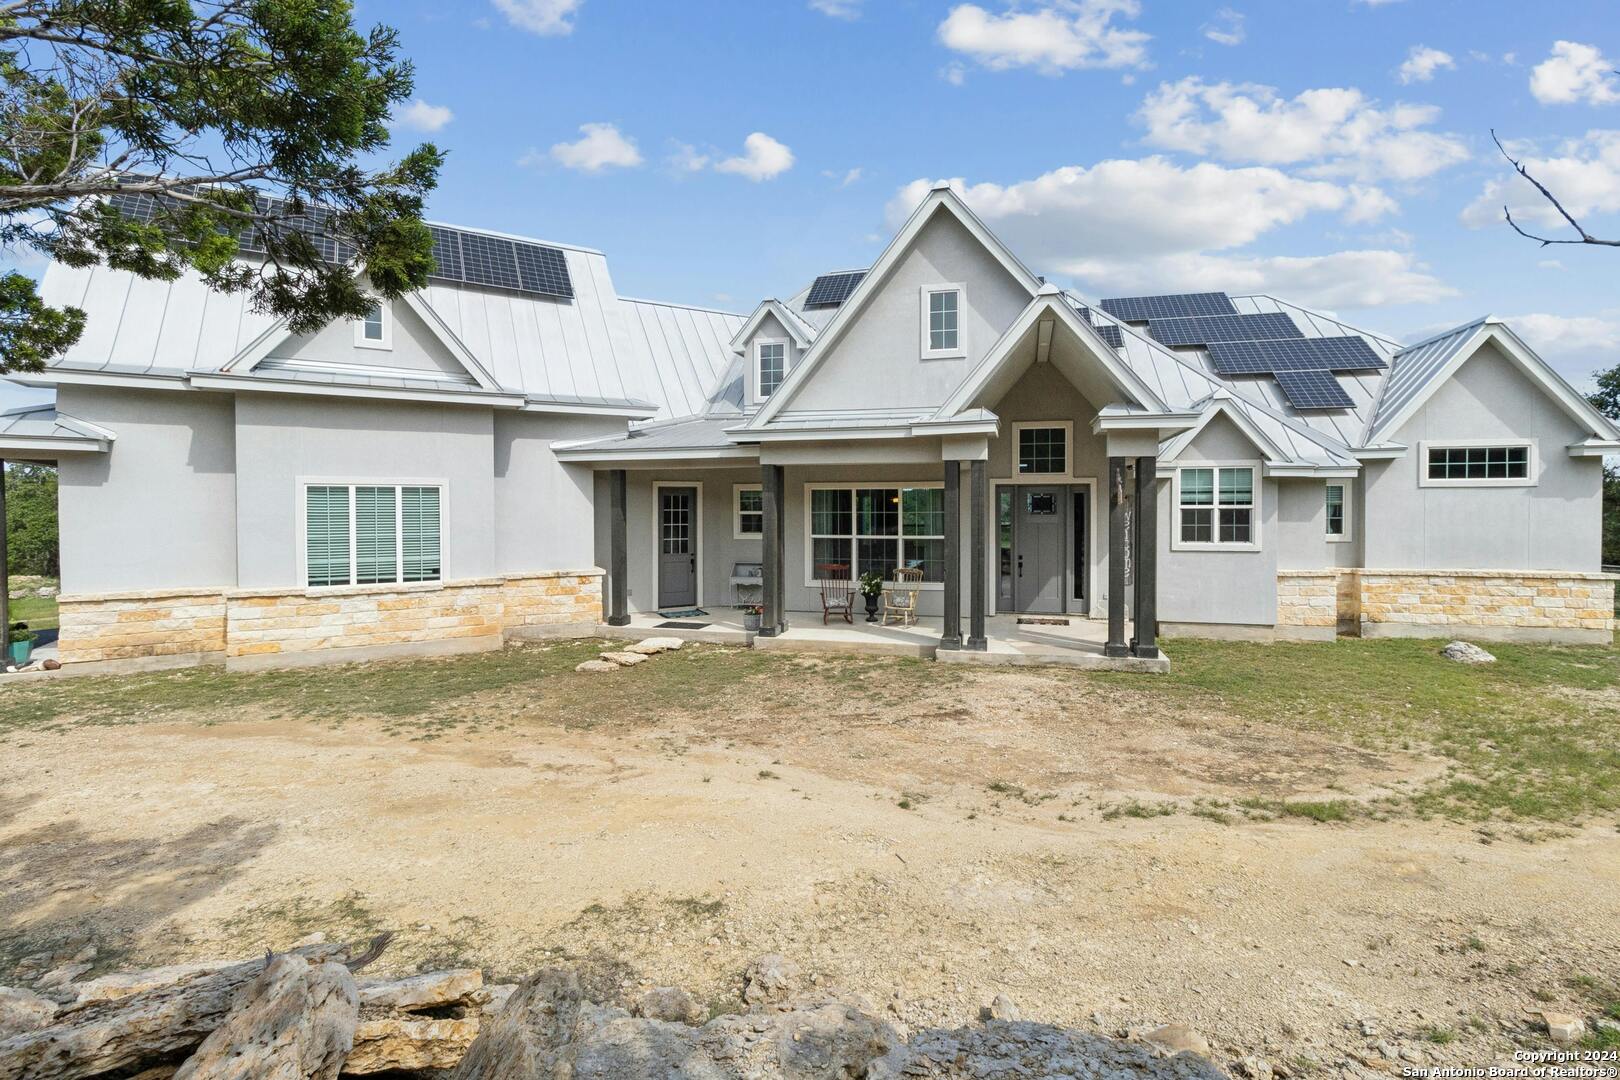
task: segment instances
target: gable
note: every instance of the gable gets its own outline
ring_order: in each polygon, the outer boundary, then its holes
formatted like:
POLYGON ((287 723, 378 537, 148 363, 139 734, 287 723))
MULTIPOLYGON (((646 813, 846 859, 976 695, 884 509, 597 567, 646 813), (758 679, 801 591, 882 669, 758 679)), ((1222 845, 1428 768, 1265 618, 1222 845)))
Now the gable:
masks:
POLYGON ((1270 454, 1236 424, 1223 410, 1215 414, 1192 438, 1176 457, 1181 461, 1208 461, 1212 462, 1265 460, 1270 454))
POLYGON ((392 321, 390 348, 384 349, 356 346, 356 322, 338 319, 312 334, 288 336, 269 350, 267 361, 303 361, 337 365, 417 371, 430 375, 467 379, 470 374, 444 343, 408 305, 401 301, 390 304, 388 316, 392 321))
POLYGON ((984 356, 1029 302, 1029 291, 955 214, 938 205, 907 247, 901 251, 880 280, 861 284, 871 291, 850 322, 840 328, 836 340, 822 342, 825 350, 816 367, 780 408, 790 411, 822 411, 856 409, 936 409, 984 356), (964 286, 960 319, 965 356, 947 359, 921 359, 923 288, 957 282, 964 286))
POLYGON ((756 384, 758 370, 757 363, 757 346, 763 342, 776 342, 785 344, 786 373, 790 373, 801 362, 806 350, 800 343, 801 335, 791 333, 787 327, 773 312, 766 311, 757 319, 758 325, 743 343, 742 363, 743 375, 743 404, 746 409, 757 403, 756 384))
POLYGON ((1532 438, 1542 441, 1545 454, 1590 437, 1591 433, 1508 358, 1494 341, 1486 340, 1450 376, 1437 386, 1393 436, 1395 441, 1411 447, 1426 439, 1532 438))

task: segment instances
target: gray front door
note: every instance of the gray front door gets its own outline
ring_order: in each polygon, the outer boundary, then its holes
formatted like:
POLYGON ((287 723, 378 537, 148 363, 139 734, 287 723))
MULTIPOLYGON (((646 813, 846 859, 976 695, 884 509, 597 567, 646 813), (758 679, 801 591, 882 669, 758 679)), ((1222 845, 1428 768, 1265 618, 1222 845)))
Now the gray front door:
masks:
POLYGON ((658 605, 660 609, 695 606, 697 602, 696 531, 696 489, 691 487, 664 487, 659 489, 658 512, 659 550, 658 605))
POLYGON ((1064 488, 1058 487, 1017 486, 1015 498, 1014 592, 1016 612, 1028 613, 1061 613, 1064 609, 1063 585, 1067 558, 1065 516, 1067 505, 1064 488))

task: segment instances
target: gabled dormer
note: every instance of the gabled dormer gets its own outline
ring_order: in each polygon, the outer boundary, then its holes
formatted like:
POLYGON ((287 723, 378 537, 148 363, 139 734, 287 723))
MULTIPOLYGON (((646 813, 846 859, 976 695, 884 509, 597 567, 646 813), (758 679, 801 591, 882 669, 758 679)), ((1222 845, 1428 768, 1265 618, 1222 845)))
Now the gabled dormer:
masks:
POLYGON ((733 338, 732 347, 742 358, 743 382, 742 408, 751 412, 768 400, 784 382, 812 345, 815 331, 786 304, 773 298, 762 302, 733 338))

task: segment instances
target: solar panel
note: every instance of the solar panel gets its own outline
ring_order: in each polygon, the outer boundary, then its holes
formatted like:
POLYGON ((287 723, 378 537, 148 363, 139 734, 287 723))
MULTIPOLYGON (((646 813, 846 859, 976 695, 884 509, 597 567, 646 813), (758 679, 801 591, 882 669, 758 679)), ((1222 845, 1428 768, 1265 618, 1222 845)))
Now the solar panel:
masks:
MULTIPOLYGON (((437 226, 428 226, 436 265, 429 279, 457 284, 468 283, 534 294, 571 298, 574 294, 564 252, 556 248, 437 226)), ((284 217, 279 228, 295 230, 308 238, 324 262, 345 264, 355 256, 355 247, 333 235, 333 209, 310 203, 300 215, 284 217)), ((148 224, 158 219, 166 201, 178 210, 181 204, 149 193, 120 193, 109 196, 106 202, 128 218, 148 224)), ((249 224, 236 233, 240 254, 263 256, 269 253, 260 226, 249 224)), ((284 213, 285 201, 261 195, 255 197, 256 210, 262 214, 284 213)))
POLYGON ((1136 322, 1175 317, 1233 315, 1238 313, 1227 295, 1221 292, 1200 293, 1114 298, 1101 300, 1099 306, 1110 315, 1127 322, 1136 322))
POLYGON ((1276 372, 1275 377, 1284 396, 1297 409, 1320 409, 1349 408, 1354 406, 1354 401, 1330 372, 1322 370, 1290 370, 1276 372))
POLYGON ((1379 370, 1387 365, 1361 337, 1343 336, 1286 340, 1225 342, 1213 342, 1208 345, 1209 356, 1216 372, 1222 375, 1267 374, 1284 371, 1314 370, 1343 371, 1379 370))
POLYGON ((1284 313, 1234 315, 1151 319, 1147 328, 1149 334, 1167 346, 1205 345, 1213 342, 1302 338, 1302 333, 1292 319, 1284 313))
POLYGON ((1122 348, 1124 344, 1123 339, 1123 332, 1119 326, 1112 324, 1101 324, 1094 327, 1109 346, 1115 349, 1122 348))
POLYGON ((867 270, 859 270, 824 274, 819 276, 814 280, 804 306, 810 307, 840 306, 852 293, 866 274, 867 270))

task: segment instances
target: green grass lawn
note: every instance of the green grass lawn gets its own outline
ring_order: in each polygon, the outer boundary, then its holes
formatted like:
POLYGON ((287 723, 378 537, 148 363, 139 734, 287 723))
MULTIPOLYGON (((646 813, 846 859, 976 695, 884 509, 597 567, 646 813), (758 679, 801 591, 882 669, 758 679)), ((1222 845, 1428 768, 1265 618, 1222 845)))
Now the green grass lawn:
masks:
POLYGON ((1104 689, 1132 712, 1158 707, 1166 718, 1214 714, 1298 732, 1368 749, 1427 751, 1449 760, 1447 774, 1411 796, 1371 806, 1347 801, 1258 805, 1249 809, 1335 823, 1375 813, 1413 813, 1465 820, 1570 823, 1620 813, 1620 652, 1606 646, 1490 645, 1499 662, 1474 668, 1440 658, 1441 640, 1380 640, 1265 644, 1184 640, 1164 643, 1173 665, 1169 676, 961 667, 885 658, 827 657, 807 666, 787 654, 693 646, 609 678, 575 674, 572 666, 596 655, 603 643, 583 641, 519 647, 455 658, 235 674, 214 667, 122 677, 84 677, 0 689, 0 735, 61 724, 119 723, 190 717, 209 724, 248 714, 325 722, 376 716, 417 738, 533 721, 581 726, 653 723, 660 708, 722 719, 765 707, 813 709, 815 700, 889 716, 917 707, 924 694, 1015 679, 1047 679, 1056 711, 1067 692, 1104 689))
POLYGON ((28 623, 30 629, 36 631, 58 628, 58 607, 56 598, 27 597, 12 597, 9 601, 9 617, 12 622, 22 621, 28 623))

